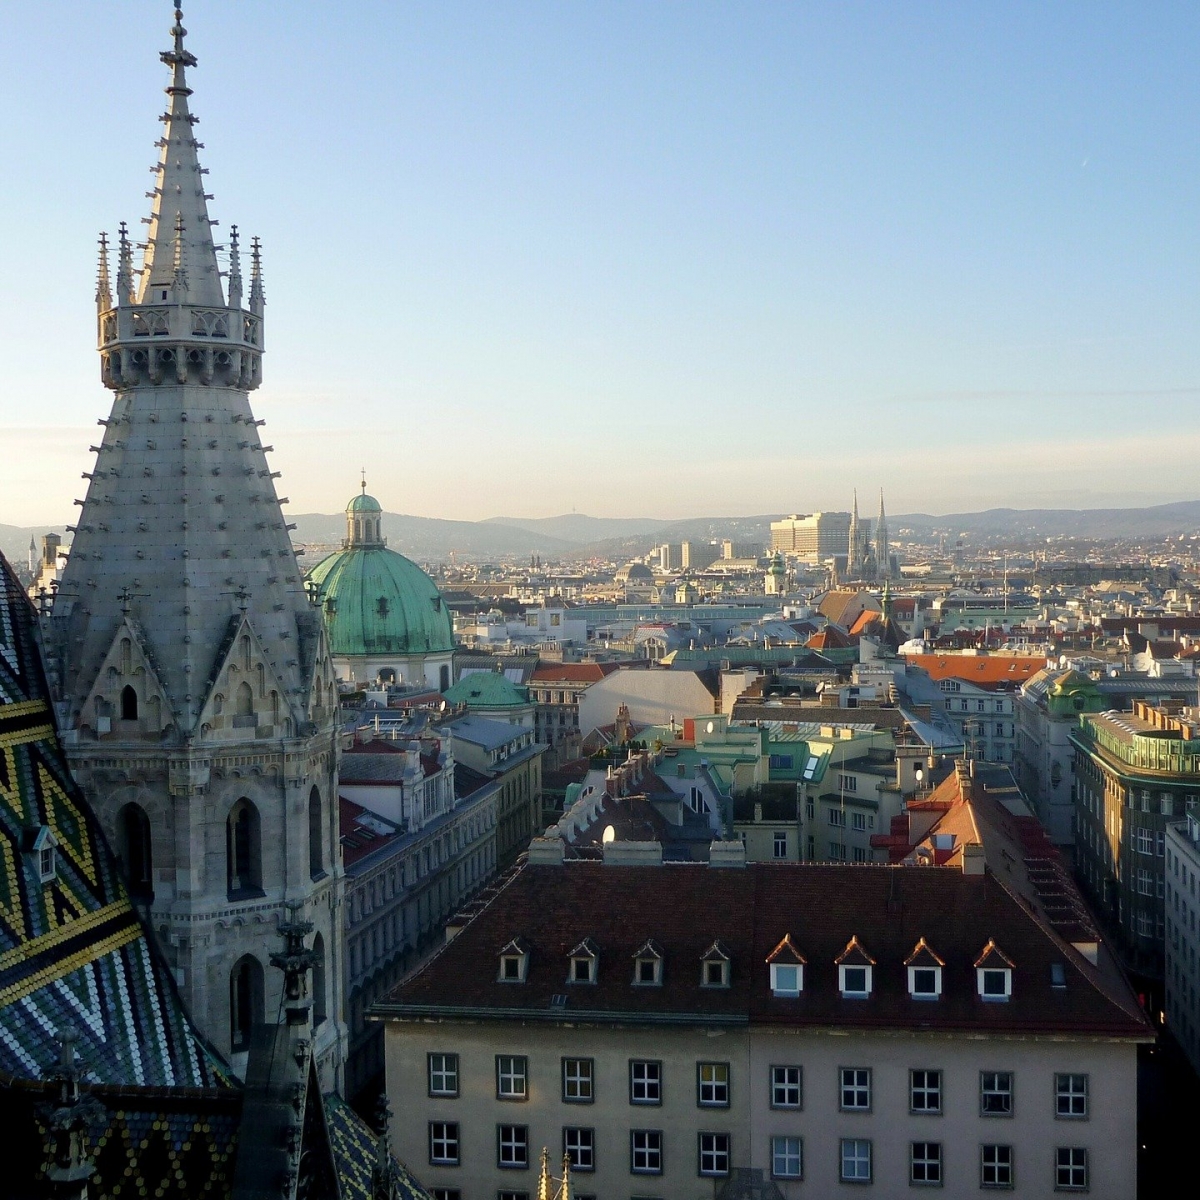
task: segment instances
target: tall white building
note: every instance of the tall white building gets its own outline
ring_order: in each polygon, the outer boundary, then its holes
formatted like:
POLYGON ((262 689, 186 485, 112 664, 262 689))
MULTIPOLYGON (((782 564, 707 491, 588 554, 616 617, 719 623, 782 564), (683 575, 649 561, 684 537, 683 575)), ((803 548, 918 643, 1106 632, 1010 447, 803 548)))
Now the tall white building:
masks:
POLYGON ((298 902, 315 927, 314 1046, 325 1086, 338 1086, 345 1049, 338 908, 342 889, 336 797, 336 686, 321 617, 306 596, 248 393, 262 383, 264 296, 258 240, 254 239, 246 298, 236 226, 222 248, 215 240, 186 72, 196 65, 177 12, 171 48, 161 55, 170 73, 142 265, 134 267, 134 246, 121 223, 113 287, 107 239, 101 235, 96 298, 101 377, 113 398, 66 567, 45 632, 59 725, 73 769, 116 847, 194 1017, 214 1044, 242 1068, 252 1024, 278 1011, 281 973, 266 969, 285 902, 298 902), (227 251, 227 286, 217 256, 227 251))

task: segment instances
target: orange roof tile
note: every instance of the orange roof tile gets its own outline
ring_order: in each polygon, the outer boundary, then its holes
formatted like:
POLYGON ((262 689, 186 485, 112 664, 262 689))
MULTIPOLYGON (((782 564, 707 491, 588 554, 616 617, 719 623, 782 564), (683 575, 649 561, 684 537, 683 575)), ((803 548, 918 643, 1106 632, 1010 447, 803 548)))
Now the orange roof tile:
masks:
POLYGON ((984 686, 1006 683, 1021 684, 1046 666, 1046 658, 1040 655, 996 655, 916 654, 906 656, 906 663, 924 669, 933 680, 956 679, 984 686))

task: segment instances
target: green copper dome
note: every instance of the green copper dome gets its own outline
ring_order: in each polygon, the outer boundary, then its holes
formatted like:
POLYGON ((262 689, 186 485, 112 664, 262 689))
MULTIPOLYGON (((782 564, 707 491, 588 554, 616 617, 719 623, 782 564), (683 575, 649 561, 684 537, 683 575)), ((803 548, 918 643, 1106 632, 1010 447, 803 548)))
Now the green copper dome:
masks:
POLYGON ((342 657, 387 654, 445 653, 454 647, 451 617, 433 580, 413 563, 395 551, 377 546, 351 546, 324 558, 312 571, 309 578, 316 587, 329 636, 332 655, 342 657))
POLYGON ((439 653, 453 651, 452 620, 433 581, 419 567, 395 551, 387 549, 381 531, 381 505, 365 492, 364 480, 362 494, 354 497, 347 506, 347 537, 342 550, 326 557, 309 573, 325 618, 332 654, 337 657, 439 653))

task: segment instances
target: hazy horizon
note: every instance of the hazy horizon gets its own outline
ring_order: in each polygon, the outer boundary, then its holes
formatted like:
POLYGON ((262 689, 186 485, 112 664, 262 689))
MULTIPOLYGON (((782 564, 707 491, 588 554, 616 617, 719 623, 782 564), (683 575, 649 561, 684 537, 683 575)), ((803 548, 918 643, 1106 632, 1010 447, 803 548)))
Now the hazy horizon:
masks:
MULTIPOLYGON (((264 386, 252 396, 293 514, 340 512, 365 466, 370 489, 388 511, 456 520, 566 515, 673 520, 849 508, 853 486, 869 516, 884 485, 890 512, 942 514, 990 509, 1143 507, 1197 496, 1200 150, 1179 123, 1200 99, 1191 53, 1200 36, 1200 9, 1186 4, 969 6, 470 3, 249 6, 189 0, 184 19, 200 66, 190 75, 214 217, 264 238, 267 299, 264 386)), ((0 207, 10 285, 0 296, 7 383, 0 401, 0 523, 27 526, 73 511, 111 395, 98 382, 93 298, 97 232, 140 227, 162 100, 170 4, 51 1, 0 7, 0 151, 7 171, 0 207)))

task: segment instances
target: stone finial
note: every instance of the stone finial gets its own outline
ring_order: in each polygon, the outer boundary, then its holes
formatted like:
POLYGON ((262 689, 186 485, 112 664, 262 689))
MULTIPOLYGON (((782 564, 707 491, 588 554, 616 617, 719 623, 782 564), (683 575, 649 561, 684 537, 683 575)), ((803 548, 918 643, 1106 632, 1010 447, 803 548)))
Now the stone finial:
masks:
POLYGON ((90 1123, 98 1121, 104 1115, 104 1109, 93 1097, 83 1095, 80 1084, 82 1070, 77 1060, 75 1047, 80 1035, 78 1029, 69 1024, 59 1030, 56 1036, 60 1049, 59 1063, 45 1077, 59 1085, 56 1102, 43 1108, 41 1114, 53 1144, 51 1164, 47 1171, 50 1188, 49 1194, 56 1200, 87 1200, 89 1180, 95 1168, 87 1152, 87 1131, 90 1123))
POLYGON ((261 316, 264 306, 264 298, 261 262, 261 241, 256 235, 252 238, 251 249, 251 281, 249 299, 250 312, 261 316))
POLYGON ((241 272, 239 236, 238 227, 235 223, 230 228, 228 291, 227 303, 230 308, 240 309, 242 301, 243 282, 241 272))
POLYGON ((121 221, 119 228, 118 261, 116 284, 116 300, 118 305, 127 305, 132 301, 133 281, 132 244, 128 236, 127 222, 121 221))
POLYGON ((112 308, 112 298, 109 271, 109 245, 106 232, 101 232, 99 239, 99 256, 96 295, 95 296, 98 312, 103 313, 112 308))
POLYGON ((287 902, 288 919, 278 924, 277 931, 284 939, 284 950, 270 955, 270 963, 284 972, 284 1003, 288 1024, 308 1023, 311 1007, 308 988, 308 973, 316 964, 316 954, 305 946, 304 938, 315 929, 313 923, 299 918, 303 905, 299 901, 287 902))

